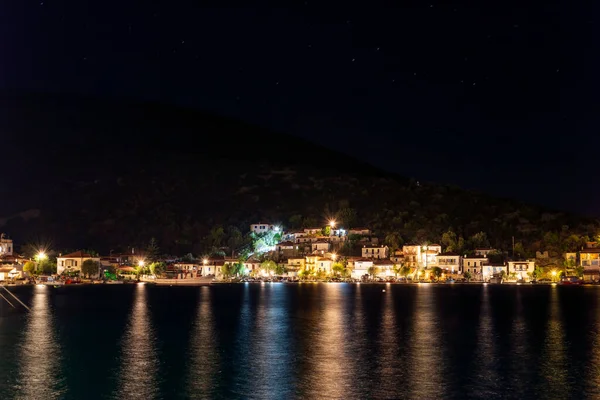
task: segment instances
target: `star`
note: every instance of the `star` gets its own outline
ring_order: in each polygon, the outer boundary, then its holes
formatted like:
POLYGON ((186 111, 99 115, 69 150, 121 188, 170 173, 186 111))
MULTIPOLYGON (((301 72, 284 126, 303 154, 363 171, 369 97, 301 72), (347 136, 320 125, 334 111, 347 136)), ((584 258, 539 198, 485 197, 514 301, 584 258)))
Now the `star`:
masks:
POLYGON ((352 61, 353 63, 355 60, 355 58, 353 58, 352 61))

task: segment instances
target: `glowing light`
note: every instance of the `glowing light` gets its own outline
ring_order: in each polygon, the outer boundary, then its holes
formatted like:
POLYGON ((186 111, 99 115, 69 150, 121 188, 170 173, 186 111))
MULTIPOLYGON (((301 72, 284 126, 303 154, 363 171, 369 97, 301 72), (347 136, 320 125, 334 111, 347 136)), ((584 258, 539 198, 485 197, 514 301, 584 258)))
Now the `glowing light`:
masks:
POLYGON ((335 261, 337 257, 337 254, 333 253, 332 256, 331 255, 333 261, 335 261))
POLYGON ((37 255, 37 259, 39 260, 43 260, 47 258, 47 256, 44 251, 40 251, 37 255))
POLYGON ((208 261, 207 259, 203 259, 203 264, 206 265, 207 265, 208 261))
POLYGON ((552 270, 551 273, 552 276, 556 276, 557 275, 557 271, 556 270, 552 270))
POLYGON ((280 227, 279 226, 275 226, 274 229, 275 232, 279 232, 280 231, 280 227))
POLYGON ((143 260, 138 260, 138 265, 139 267, 143 267, 145 265, 145 261, 143 260))
POLYGON ((334 228, 336 225, 336 221, 334 220, 330 220, 329 222, 329 226, 332 228, 334 228))

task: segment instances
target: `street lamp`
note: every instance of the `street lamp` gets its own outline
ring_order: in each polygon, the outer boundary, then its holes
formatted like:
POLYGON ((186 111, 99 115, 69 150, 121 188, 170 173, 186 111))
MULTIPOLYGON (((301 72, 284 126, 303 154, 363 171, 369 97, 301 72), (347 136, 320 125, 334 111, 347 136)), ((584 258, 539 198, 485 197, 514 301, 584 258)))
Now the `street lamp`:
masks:
POLYGON ((331 255, 333 261, 335 261, 337 257, 337 254, 333 253, 332 256, 331 255))
POLYGON ((555 280, 557 273, 557 271, 556 270, 552 270, 551 273, 553 282, 555 280))
POLYGON ((39 261, 43 260, 47 258, 47 256, 44 251, 40 251, 37 255, 37 257, 38 261, 39 261))

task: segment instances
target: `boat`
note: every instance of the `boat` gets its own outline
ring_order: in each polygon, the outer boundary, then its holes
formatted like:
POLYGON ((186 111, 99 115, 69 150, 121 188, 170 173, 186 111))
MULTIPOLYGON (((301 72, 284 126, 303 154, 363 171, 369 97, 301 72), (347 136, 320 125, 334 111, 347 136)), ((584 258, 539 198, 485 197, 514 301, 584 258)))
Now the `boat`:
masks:
POLYGON ((455 283, 455 280, 453 278, 449 278, 447 279, 446 279, 445 283, 450 284, 455 283))
POLYGON ((582 281, 576 276, 568 276, 561 278, 560 284, 563 285, 581 285, 582 283, 582 281))
POLYGON ((108 280, 104 282, 107 284, 121 284, 125 283, 123 281, 115 280, 108 280))

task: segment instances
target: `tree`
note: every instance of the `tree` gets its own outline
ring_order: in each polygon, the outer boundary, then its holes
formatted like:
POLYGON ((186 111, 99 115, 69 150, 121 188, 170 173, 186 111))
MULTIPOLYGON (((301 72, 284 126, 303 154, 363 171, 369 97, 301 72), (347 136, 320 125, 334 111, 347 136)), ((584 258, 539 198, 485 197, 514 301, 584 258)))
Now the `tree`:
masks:
POLYGON ((537 280, 538 279, 543 275, 543 271, 538 267, 536 267, 533 272, 532 275, 533 278, 537 280))
POLYGON ((367 269, 368 274, 371 276, 372 280, 378 272, 379 272, 377 267, 376 266, 372 266, 367 269))
POLYGON ((400 275, 406 277, 410 274, 411 268, 407 266, 403 266, 400 271, 400 275))
POLYGON ((472 274, 471 273, 467 271, 468 272, 464 272, 464 275, 463 273, 465 279, 468 281, 472 278, 472 274))
POLYGON ((394 232, 392 233, 391 233, 386 236, 384 241, 386 245, 390 248, 390 254, 392 254, 402 246, 403 242, 402 238, 399 233, 395 232, 394 232))
POLYGON ((582 266, 579 266, 575 267, 575 273, 577 277, 582 277, 584 272, 584 268, 582 266))
POLYGON ((36 272, 36 263, 35 263, 32 261, 27 261, 22 269, 26 272, 33 274, 36 272))
POLYGON ((57 266, 56 261, 48 259, 47 259, 40 261, 40 271, 44 274, 48 275, 52 275, 57 273, 57 266))
POLYGON ((329 226, 325 226, 322 230, 322 234, 323 236, 327 236, 331 235, 331 227, 329 226))
POLYGON ((155 261, 158 259, 159 253, 159 248, 156 240, 153 236, 150 241, 146 250, 147 254, 147 259, 150 261, 155 261))
POLYGON ((99 263, 91 259, 88 259, 83 262, 81 266, 82 275, 83 274, 89 278, 91 276, 98 274, 99 268, 99 263))
POLYGON ((163 262, 154 262, 149 265, 150 273, 153 275, 157 276, 161 276, 166 270, 166 264, 163 262))
POLYGON ((337 262, 333 264, 332 269, 333 272, 335 276, 340 276, 344 275, 345 271, 345 269, 342 263, 337 262))
POLYGON ((277 269, 277 265, 274 261, 270 260, 265 260, 265 261, 261 263, 261 269, 267 273, 269 274, 274 273, 275 273, 277 269))
POLYGON ((435 280, 439 280, 443 272, 441 268, 439 267, 433 267, 431 271, 432 275, 437 279, 435 280))
POLYGON ((287 271, 284 265, 280 264, 276 264, 275 271, 274 269, 275 275, 276 275, 280 276, 285 274, 287 271))
POLYGON ((441 238, 441 243, 444 248, 445 252, 454 252, 459 251, 457 244, 457 237, 455 233, 451 230, 449 230, 443 234, 441 238))
POLYGON ((337 219, 340 220, 342 226, 346 228, 346 229, 352 227, 352 225, 356 222, 357 214, 356 210, 352 208, 346 207, 341 209, 340 209, 337 214, 337 219))
POLYGON ((297 214, 292 216, 289 219, 289 223, 291 228, 296 229, 300 228, 302 225, 302 215, 297 214))
POLYGON ((487 248, 489 247, 489 243, 486 232, 479 232, 474 235, 470 237, 469 241, 471 245, 472 248, 487 248))
POLYGON ((396 279, 400 273, 402 269, 402 267, 398 265, 394 264, 393 267, 393 271, 395 275, 396 279))

